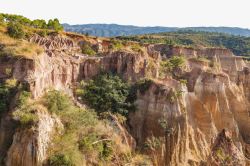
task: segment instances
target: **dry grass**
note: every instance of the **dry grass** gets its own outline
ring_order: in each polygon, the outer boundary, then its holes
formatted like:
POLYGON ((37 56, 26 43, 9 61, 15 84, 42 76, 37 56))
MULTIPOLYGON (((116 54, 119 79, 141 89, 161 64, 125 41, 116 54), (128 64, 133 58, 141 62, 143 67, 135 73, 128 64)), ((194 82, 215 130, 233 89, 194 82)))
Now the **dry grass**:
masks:
POLYGON ((6 26, 2 25, 0 25, 0 56, 2 55, 15 56, 20 57, 24 57, 28 59, 33 59, 33 57, 38 55, 42 53, 43 51, 42 47, 38 46, 37 44, 31 43, 25 40, 20 40, 12 38, 6 34, 6 26))

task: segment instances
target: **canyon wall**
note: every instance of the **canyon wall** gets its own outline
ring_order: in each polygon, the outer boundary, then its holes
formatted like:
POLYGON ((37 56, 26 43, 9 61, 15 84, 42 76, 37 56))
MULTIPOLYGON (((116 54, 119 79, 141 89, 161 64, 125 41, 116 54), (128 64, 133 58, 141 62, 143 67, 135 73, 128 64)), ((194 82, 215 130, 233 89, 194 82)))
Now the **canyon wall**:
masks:
MULTIPOLYGON (((142 52, 121 51, 109 52, 102 56, 89 56, 79 53, 80 47, 73 39, 62 37, 55 37, 43 38, 36 36, 30 40, 44 47, 45 52, 39 56, 29 59, 6 57, 0 57, 0 77, 3 81, 8 78, 14 78, 22 82, 28 83, 33 98, 37 99, 50 89, 62 90, 71 95, 78 81, 90 79, 102 72, 111 72, 120 75, 129 82, 135 82, 145 77, 150 77, 153 81, 149 89, 142 93, 138 91, 136 104, 138 109, 136 112, 130 113, 128 121, 131 135, 135 138, 137 146, 142 152, 150 155, 156 165, 219 165, 224 162, 230 165, 249 165, 250 151, 250 127, 249 106, 250 96, 249 89, 250 84, 249 65, 240 58, 235 56, 228 49, 206 48, 197 49, 178 47, 171 47, 164 45, 147 45, 142 52), (188 59, 182 75, 187 81, 187 86, 178 80, 169 77, 162 79, 158 78, 159 63, 161 59, 168 58, 174 55, 182 55, 188 59), (160 141, 159 146, 155 146, 148 149, 143 147, 147 143, 155 139, 160 141), (208 62, 199 62, 192 59, 203 56, 217 65, 211 67, 208 62), (224 153, 230 150, 230 155, 218 157, 220 147, 224 153), (11 73, 7 73, 5 69, 10 69, 11 73), (223 140, 230 140, 228 144, 223 140)), ((3 129, 7 118, 11 119, 10 114, 4 115, 1 120, 0 135, 0 149, 9 149, 6 153, 6 165, 20 166, 33 165, 41 165, 42 161, 46 159, 46 150, 53 132, 59 122, 45 113, 41 115, 35 131, 22 131, 17 129, 7 137, 3 129), (1 142, 1 138, 9 139, 10 144, 7 148, 1 142)), ((99 41, 100 48, 105 47, 106 42, 99 41)), ((8 124, 11 126, 15 124, 10 120, 8 124)))

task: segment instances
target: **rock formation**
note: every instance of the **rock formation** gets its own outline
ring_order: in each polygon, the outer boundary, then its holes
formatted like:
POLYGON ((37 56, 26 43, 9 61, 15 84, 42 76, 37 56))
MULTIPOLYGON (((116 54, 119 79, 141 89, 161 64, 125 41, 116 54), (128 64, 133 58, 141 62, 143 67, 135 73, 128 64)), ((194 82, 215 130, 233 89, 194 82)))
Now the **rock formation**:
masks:
MULTIPOLYGON (((126 50, 111 52, 107 51, 108 43, 104 40, 94 40, 90 42, 101 50, 104 56, 95 56, 91 57, 80 53, 80 45, 81 39, 76 39, 69 35, 67 37, 57 36, 42 37, 34 35, 29 41, 37 43, 45 48, 45 53, 31 59, 0 57, 0 79, 4 80, 10 77, 29 84, 30 90, 34 99, 38 98, 51 88, 63 91, 73 96, 73 90, 78 82, 85 79, 90 79, 102 72, 112 72, 122 76, 126 80, 133 83, 145 77, 151 77, 153 82, 145 92, 137 92, 137 111, 130 113, 128 121, 128 132, 118 124, 114 125, 124 133, 123 139, 133 147, 136 139, 137 149, 152 157, 155 165, 184 165, 220 165, 220 162, 226 162, 230 165, 249 165, 250 153, 250 120, 249 113, 250 91, 250 81, 249 64, 226 49, 210 48, 201 48, 197 49, 162 45, 144 45, 142 52, 134 52, 126 50), (185 70, 181 71, 180 77, 187 80, 186 86, 178 80, 170 77, 163 79, 159 78, 159 62, 174 55, 183 55, 187 60, 185 70), (146 143, 150 142, 159 140, 159 145, 148 149, 144 147, 146 143), (198 61, 197 57, 206 57, 209 61, 198 61), (218 151, 229 155, 222 159, 218 151), (134 139, 127 136, 129 130, 134 139), (11 74, 5 73, 6 69, 10 69, 11 74)), ((5 137, 3 126, 10 115, 4 115, 1 120, 0 135, 0 153, 3 148, 8 150, 5 162, 7 166, 31 166, 40 165, 46 158, 46 150, 56 127, 60 126, 58 120, 45 112, 38 112, 39 120, 34 129, 25 130, 17 129, 13 134, 9 149, 1 144, 1 140, 5 137)))

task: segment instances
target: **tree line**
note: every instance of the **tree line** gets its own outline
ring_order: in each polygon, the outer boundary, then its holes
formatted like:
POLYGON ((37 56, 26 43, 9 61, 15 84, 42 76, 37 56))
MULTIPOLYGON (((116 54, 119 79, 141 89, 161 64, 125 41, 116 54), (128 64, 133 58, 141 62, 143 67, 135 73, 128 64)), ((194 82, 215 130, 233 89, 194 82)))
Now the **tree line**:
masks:
POLYGON ((42 29, 49 29, 57 31, 63 30, 63 26, 62 26, 57 18, 53 19, 50 19, 47 23, 45 20, 41 19, 39 19, 31 20, 23 16, 19 15, 10 14, 6 14, 0 13, 0 22, 9 23, 19 24, 35 28, 42 29))

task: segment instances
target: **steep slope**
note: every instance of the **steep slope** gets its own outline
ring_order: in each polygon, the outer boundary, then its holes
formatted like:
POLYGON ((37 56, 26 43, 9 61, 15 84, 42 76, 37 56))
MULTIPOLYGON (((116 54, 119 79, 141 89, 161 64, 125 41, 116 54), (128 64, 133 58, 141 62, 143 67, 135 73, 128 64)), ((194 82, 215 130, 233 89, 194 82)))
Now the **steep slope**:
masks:
MULTIPOLYGON (((18 91, 14 96, 8 110, 1 114, 0 141, 0 151, 6 165, 20 166, 50 164, 47 160, 49 155, 60 148, 54 132, 60 132, 64 127, 67 132, 67 121, 74 109, 67 108, 62 114, 54 115, 46 104, 44 94, 51 89, 63 91, 72 97, 79 106, 84 107, 75 97, 74 90, 82 79, 86 81, 103 72, 111 72, 121 76, 125 80, 133 84, 141 79, 150 78, 152 83, 136 91, 136 102, 137 110, 129 113, 127 125, 121 125, 116 118, 110 115, 111 123, 101 122, 97 126, 88 128, 88 124, 78 125, 80 130, 88 129, 88 134, 100 128, 104 128, 100 135, 100 140, 113 139, 117 155, 114 159, 104 165, 121 165, 127 162, 123 156, 126 152, 133 153, 136 144, 138 151, 149 156, 154 165, 214 165, 213 160, 217 163, 227 162, 232 165, 249 165, 250 140, 249 95, 249 64, 241 58, 234 55, 230 50, 218 48, 193 48, 177 47, 160 44, 142 45, 138 47, 138 43, 126 43, 121 46, 115 40, 91 38, 68 33, 45 36, 34 35, 30 38, 30 42, 43 46, 44 52, 32 58, 5 56, 0 58, 0 76, 2 83, 10 79, 14 79, 21 84, 25 84, 30 92, 33 100, 42 106, 31 109, 29 113, 37 117, 29 129, 20 127, 16 123, 21 120, 16 118, 17 112, 23 112, 22 108, 16 107, 17 100, 22 93, 18 91), (85 42, 98 54, 91 56, 82 53, 82 46, 85 42), (171 69, 163 70, 162 62, 171 63, 171 69), (221 156, 217 153, 218 149, 222 149, 223 153, 230 151, 229 156, 221 156), (178 66, 178 57, 182 57, 186 60, 183 66, 178 66), (125 152, 118 151, 124 148, 129 150, 125 152), (231 133, 230 139, 225 129, 231 133)), ((102 160, 90 160, 85 155, 84 161, 77 165, 94 165, 102 160)), ((72 138, 78 138, 74 134, 72 138)), ((78 145, 77 141, 73 143, 78 145)))

